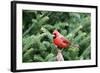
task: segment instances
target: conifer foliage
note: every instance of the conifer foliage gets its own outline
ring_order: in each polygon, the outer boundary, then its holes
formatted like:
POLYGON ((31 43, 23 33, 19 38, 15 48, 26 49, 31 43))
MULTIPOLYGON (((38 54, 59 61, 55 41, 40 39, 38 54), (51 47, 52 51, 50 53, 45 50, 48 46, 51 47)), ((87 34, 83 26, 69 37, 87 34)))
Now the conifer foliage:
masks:
POLYGON ((22 20, 23 18, 22 29, 22 33, 23 31, 22 38, 22 58, 23 62, 43 62, 52 61, 56 61, 57 50, 56 49, 57 47, 53 44, 53 40, 52 33, 55 29, 59 30, 59 31, 63 36, 71 41, 71 45, 67 48, 64 48, 62 52, 64 59, 64 61, 75 60, 84 60, 91 59, 91 42, 90 38, 91 40, 90 34, 91 36, 91 15, 89 13, 85 13, 69 12, 63 12, 45 11, 41 11, 27 10, 23 10, 23 15, 22 20))

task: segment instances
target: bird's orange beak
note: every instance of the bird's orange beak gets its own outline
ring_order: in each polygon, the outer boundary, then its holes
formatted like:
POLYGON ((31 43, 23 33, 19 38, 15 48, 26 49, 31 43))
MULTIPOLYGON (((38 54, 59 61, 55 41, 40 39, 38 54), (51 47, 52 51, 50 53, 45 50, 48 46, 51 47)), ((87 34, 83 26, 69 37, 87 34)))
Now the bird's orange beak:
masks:
POLYGON ((54 35, 52 35, 54 39, 55 37, 57 36, 53 34, 54 35))
POLYGON ((52 36, 55 37, 54 33, 52 36))

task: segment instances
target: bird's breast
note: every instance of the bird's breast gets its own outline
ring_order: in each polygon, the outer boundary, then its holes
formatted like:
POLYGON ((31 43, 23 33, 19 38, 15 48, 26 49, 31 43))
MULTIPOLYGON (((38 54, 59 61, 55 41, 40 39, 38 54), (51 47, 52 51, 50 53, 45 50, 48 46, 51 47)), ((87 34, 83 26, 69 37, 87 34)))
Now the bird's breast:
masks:
POLYGON ((58 37, 53 40, 53 41, 56 46, 60 48, 66 48, 66 47, 68 44, 64 42, 63 41, 61 38, 58 37))

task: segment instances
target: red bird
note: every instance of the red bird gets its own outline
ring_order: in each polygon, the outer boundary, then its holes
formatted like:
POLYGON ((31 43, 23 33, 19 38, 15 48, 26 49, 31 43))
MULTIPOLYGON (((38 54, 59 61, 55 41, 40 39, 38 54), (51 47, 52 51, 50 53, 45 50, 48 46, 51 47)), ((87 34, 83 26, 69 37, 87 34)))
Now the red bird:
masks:
POLYGON ((69 47, 70 43, 71 42, 67 39, 56 30, 54 30, 53 33, 53 43, 59 48, 65 48, 69 47))

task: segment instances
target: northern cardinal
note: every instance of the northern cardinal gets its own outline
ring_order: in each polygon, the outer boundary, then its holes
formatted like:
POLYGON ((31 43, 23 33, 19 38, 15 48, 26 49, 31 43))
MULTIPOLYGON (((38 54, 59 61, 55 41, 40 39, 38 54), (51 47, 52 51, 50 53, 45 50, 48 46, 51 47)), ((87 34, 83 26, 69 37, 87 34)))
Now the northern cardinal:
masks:
POLYGON ((53 42, 59 49, 60 47, 60 49, 69 47, 70 43, 71 42, 67 39, 56 30, 54 30, 53 33, 53 42))
POLYGON ((62 53, 62 49, 61 51, 62 48, 66 48, 69 47, 70 43, 71 42, 67 39, 56 30, 54 30, 53 33, 53 42, 55 46, 58 46, 56 47, 60 49, 56 49, 58 50, 56 51, 58 52, 56 57, 57 61, 64 61, 64 59, 62 53))

